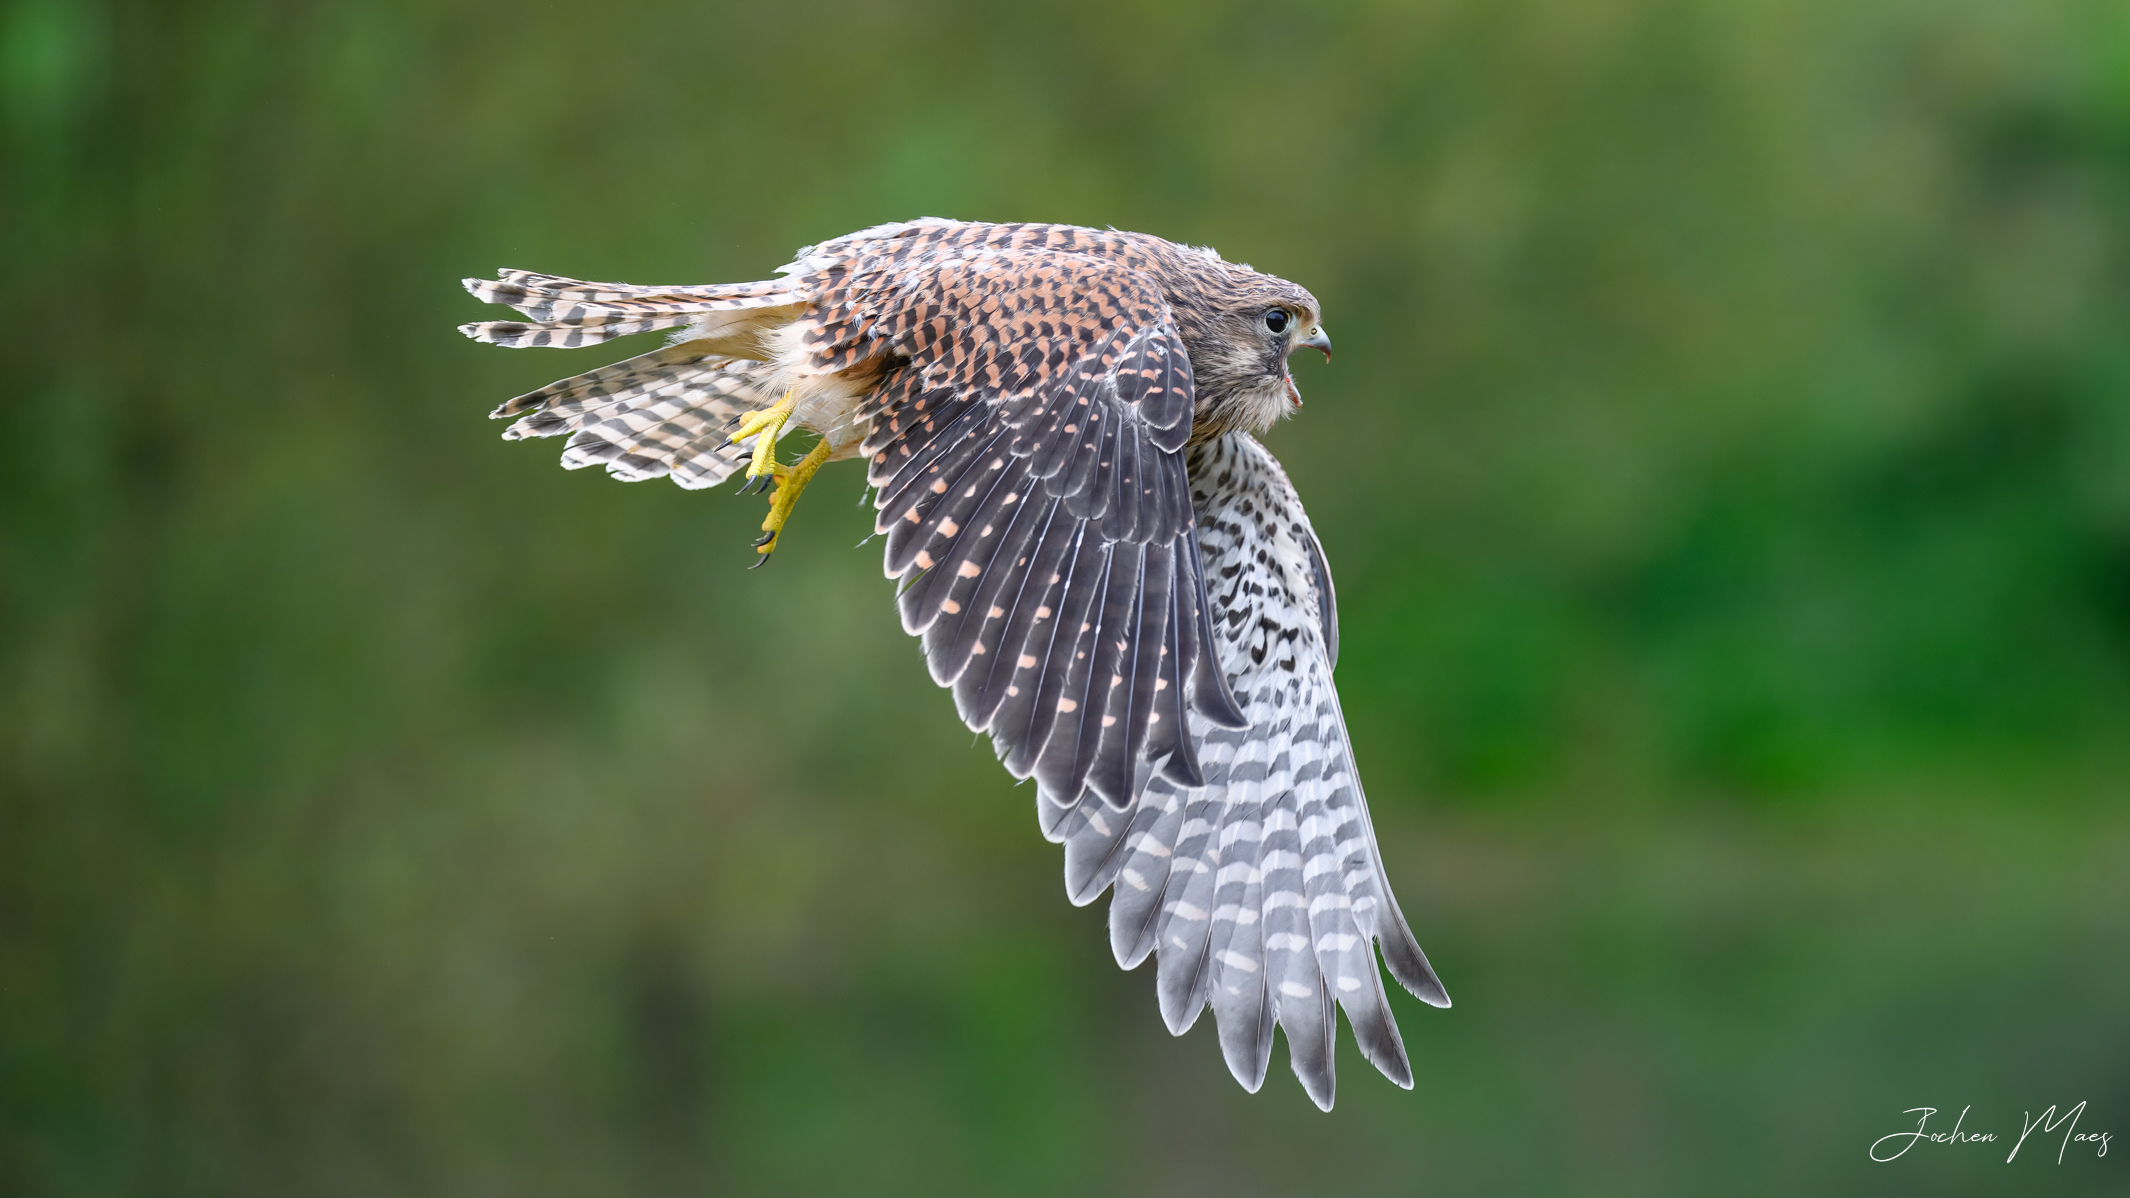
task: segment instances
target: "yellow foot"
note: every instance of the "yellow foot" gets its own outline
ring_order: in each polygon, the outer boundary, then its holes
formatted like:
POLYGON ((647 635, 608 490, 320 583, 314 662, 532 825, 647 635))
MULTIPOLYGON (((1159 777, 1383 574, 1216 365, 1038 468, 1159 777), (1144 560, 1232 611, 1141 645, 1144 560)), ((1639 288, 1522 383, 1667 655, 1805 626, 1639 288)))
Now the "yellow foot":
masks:
POLYGON ((761 565, 776 548, 779 536, 800 495, 811 478, 828 459, 830 447, 825 437, 796 463, 788 468, 771 461, 770 472, 777 484, 770 503, 770 510, 762 525, 765 535, 754 543, 760 556, 755 566, 761 565))
POLYGON ((788 389, 783 398, 769 407, 747 414, 742 420, 738 429, 728 438, 734 444, 756 436, 752 457, 745 477, 751 481, 777 472, 774 456, 774 447, 795 406, 795 395, 788 389))

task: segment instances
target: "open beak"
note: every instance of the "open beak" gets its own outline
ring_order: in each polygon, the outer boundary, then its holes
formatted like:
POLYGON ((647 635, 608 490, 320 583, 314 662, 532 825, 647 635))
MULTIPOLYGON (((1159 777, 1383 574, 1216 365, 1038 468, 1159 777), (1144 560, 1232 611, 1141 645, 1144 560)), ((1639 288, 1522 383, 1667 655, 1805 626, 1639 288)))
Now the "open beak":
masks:
POLYGON ((1328 364, 1331 360, 1332 348, 1330 340, 1324 329, 1320 325, 1311 329, 1308 336, 1296 340, 1293 349, 1314 348, 1322 351, 1328 364))

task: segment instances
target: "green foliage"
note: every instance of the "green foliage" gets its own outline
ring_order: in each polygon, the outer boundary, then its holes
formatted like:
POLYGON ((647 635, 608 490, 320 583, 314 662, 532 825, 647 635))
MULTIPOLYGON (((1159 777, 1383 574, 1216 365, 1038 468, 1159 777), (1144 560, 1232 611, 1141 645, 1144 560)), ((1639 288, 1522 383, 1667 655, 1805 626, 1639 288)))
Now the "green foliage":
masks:
POLYGON ((2121 776, 2130 681, 2130 19, 2080 0, 1438 0, 1416 5, 274 5, 0 2, 0 217, 8 415, 0 472, 0 1191, 40 1194, 1255 1192, 1975 1193, 2121 1185, 2111 1157, 2016 1173, 1981 1152, 1868 1167, 1862 1149, 1922 1102, 2014 1127, 2020 1110, 2091 1099, 2096 1126, 2128 1136, 2130 903, 2121 776), (1160 1031, 1148 975, 1115 971, 1098 914, 1060 902, 1056 851, 894 626, 852 466, 823 473, 768 570, 745 573, 759 502, 557 471, 552 444, 502 445, 480 415, 503 398, 629 352, 495 352, 451 331, 482 313, 453 282, 504 265, 639 282, 753 279, 821 237, 917 215, 1112 224, 1208 245, 1310 286, 1340 347, 1335 368, 1296 364, 1308 406, 1269 438, 1307 498, 1340 582, 1343 694, 1394 883, 1459 1005, 1398 1007, 1420 1085, 1399 1094, 1350 1053, 1337 1112, 1320 1118, 1278 1064, 1255 1099, 1228 1081, 1208 1026, 1175 1043, 1160 1031))

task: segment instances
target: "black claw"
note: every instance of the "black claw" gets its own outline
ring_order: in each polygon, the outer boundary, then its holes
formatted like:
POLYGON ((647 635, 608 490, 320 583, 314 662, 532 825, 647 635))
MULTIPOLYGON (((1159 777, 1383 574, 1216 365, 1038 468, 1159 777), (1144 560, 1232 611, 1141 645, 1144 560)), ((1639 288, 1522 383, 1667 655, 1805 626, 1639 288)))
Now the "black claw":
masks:
POLYGON ((763 553, 758 556, 758 560, 747 568, 751 571, 758 568, 769 560, 772 555, 767 553, 763 553))
POLYGON ((758 548, 769 544, 776 539, 777 532, 767 532, 751 544, 758 548))

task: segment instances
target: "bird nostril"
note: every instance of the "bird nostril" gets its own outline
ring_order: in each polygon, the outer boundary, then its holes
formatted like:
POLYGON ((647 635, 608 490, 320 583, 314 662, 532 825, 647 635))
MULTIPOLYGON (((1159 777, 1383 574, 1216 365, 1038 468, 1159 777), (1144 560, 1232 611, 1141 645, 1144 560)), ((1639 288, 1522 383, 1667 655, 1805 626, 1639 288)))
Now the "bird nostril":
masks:
POLYGON ((1293 347, 1297 349, 1305 347, 1320 349, 1325 356, 1327 363, 1331 360, 1332 349, 1330 340, 1322 325, 1311 327, 1308 335, 1297 340, 1293 347))

